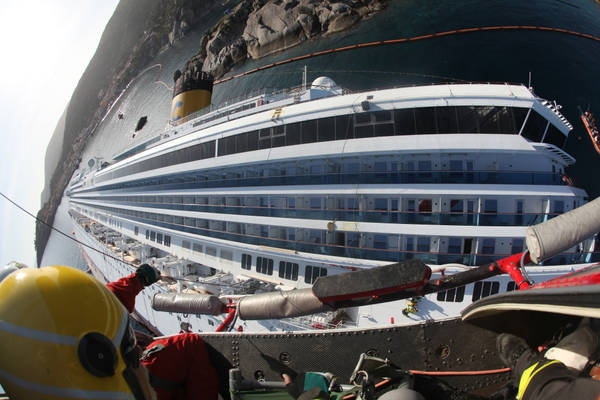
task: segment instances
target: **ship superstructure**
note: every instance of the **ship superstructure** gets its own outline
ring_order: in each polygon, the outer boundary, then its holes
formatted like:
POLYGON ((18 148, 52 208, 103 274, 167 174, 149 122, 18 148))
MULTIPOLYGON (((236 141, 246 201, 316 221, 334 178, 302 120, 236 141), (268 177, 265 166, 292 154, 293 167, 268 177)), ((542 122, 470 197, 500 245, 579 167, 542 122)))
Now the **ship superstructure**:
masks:
MULTIPOLYGON (((172 113, 172 129, 159 141, 109 166, 75 178, 68 191, 72 213, 80 224, 99 223, 147 248, 146 257, 167 255, 245 280, 250 279, 282 289, 309 287, 320 276, 418 258, 442 271, 446 265, 479 265, 523 251, 525 228, 580 206, 587 200, 585 191, 568 185, 563 171, 576 160, 562 149, 571 126, 554 104, 538 97, 526 86, 505 84, 461 84, 420 86, 349 93, 338 87, 330 78, 321 77, 308 88, 255 96, 214 110, 179 113, 185 100, 175 96, 172 113)), ((431 297, 437 302, 460 303, 466 295, 474 298, 512 289, 497 279, 431 297)), ((401 306, 388 304, 369 311, 349 311, 347 318, 358 324, 374 325, 402 320, 401 306)), ((594 241, 590 240, 546 262, 545 274, 560 265, 591 262, 594 241)), ((178 279, 195 271, 165 267, 162 271, 178 279)), ((207 103, 203 93, 199 103, 207 103)))

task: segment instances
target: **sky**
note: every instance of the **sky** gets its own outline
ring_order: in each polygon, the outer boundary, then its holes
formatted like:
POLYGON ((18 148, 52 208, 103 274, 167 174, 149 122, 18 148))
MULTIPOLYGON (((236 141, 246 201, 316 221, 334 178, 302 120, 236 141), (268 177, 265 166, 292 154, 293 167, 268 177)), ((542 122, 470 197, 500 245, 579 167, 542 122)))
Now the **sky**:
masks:
MULTIPOLYGON (((102 33, 119 0, 38 0, 25 2, 21 0, 1 0, 0 5, 0 41, 2 52, 0 67, 0 192, 7 196, 35 215, 41 207, 41 194, 44 184, 44 161, 47 144, 79 80, 97 48, 102 33)), ((13 259, 31 266, 36 266, 34 242, 36 221, 0 196, 0 267, 13 259)))

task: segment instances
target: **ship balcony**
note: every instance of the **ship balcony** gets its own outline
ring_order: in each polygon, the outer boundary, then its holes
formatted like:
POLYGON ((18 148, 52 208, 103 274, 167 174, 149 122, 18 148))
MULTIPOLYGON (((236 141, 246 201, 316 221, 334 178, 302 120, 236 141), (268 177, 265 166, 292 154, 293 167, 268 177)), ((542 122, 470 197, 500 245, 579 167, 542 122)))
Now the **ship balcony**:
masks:
POLYGON ((479 226, 528 226, 541 223, 561 213, 478 213, 456 212, 429 212, 407 211, 375 210, 320 209, 234 206, 226 206, 187 204, 119 202, 103 201, 106 205, 144 207, 165 210, 177 210, 218 214, 222 214, 223 220, 230 220, 227 215, 246 215, 272 217, 337 221, 386 223, 479 226))

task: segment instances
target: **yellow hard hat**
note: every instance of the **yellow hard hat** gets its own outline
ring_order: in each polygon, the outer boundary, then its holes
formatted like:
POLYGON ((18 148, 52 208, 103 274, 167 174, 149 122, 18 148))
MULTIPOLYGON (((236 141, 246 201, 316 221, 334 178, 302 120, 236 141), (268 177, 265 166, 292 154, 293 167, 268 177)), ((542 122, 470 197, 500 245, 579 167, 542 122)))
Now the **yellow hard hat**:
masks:
POLYGON ((62 266, 39 268, 25 268, 11 274, 0 283, 0 382, 11 399, 86 399, 132 399, 140 397, 136 393, 136 384, 132 369, 139 366, 135 338, 129 324, 129 317, 125 308, 111 292, 93 277, 79 270, 62 266))

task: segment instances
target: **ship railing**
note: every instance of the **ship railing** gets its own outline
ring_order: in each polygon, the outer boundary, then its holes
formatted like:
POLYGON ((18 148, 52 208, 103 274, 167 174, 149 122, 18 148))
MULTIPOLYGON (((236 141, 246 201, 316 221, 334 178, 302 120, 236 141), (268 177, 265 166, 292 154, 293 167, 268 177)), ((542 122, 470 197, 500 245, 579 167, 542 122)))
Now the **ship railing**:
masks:
MULTIPOLYGON (((243 95, 228 99, 216 105, 212 104, 208 107, 188 115, 176 121, 170 121, 169 124, 173 126, 179 126, 185 123, 205 115, 222 110, 226 111, 227 108, 244 102, 245 101, 257 100, 262 96, 263 104, 268 104, 294 97, 297 99, 296 103, 302 102, 298 98, 303 94, 306 89, 304 86, 294 86, 289 88, 264 88, 255 90, 243 95)), ((432 82, 428 84, 416 84, 416 83, 401 85, 397 85, 379 88, 372 88, 356 91, 343 88, 342 94, 370 92, 381 90, 423 86, 442 86, 453 85, 476 84, 480 85, 484 84, 491 85, 510 85, 525 86, 521 83, 501 82, 487 81, 489 82, 456 81, 454 82, 432 82)), ((261 108, 253 112, 245 113, 233 112, 238 109, 231 110, 231 114, 225 112, 223 116, 230 116, 236 114, 240 117, 265 110, 261 108)), ((199 126, 204 121, 198 121, 199 126)), ((208 122, 214 119, 209 119, 208 122)))

